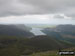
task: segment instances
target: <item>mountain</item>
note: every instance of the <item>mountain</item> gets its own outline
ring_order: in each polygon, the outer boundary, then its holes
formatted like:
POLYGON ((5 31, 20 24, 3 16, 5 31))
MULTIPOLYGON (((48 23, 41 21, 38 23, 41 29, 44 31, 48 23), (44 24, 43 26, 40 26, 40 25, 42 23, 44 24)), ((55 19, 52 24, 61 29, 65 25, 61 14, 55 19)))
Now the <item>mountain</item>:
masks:
POLYGON ((30 32, 30 28, 29 28, 24 25, 0 25, 0 36, 11 36, 24 37, 31 37, 35 35, 30 32), (25 27, 25 31, 24 29, 25 27))
POLYGON ((54 28, 46 28, 43 30, 41 31, 43 32, 49 36, 53 36, 54 38, 62 41, 66 41, 67 42, 75 45, 75 25, 59 25, 54 28))
POLYGON ((61 32, 59 33, 70 35, 74 35, 75 37, 75 25, 58 25, 55 29, 55 30, 61 32))
POLYGON ((75 25, 58 25, 57 27, 56 25, 56 30, 68 32, 75 31, 75 25))
POLYGON ((29 31, 33 29, 29 27, 24 25, 25 24, 16 24, 15 26, 19 29, 26 31, 29 31))

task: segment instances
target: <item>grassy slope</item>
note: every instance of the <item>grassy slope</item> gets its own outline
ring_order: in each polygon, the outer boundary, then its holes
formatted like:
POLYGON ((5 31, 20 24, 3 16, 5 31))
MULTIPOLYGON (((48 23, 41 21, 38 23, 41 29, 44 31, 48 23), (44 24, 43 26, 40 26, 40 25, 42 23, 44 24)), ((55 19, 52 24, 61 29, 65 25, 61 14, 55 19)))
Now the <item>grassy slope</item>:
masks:
MULTIPOLYGON (((29 56, 62 56, 60 55, 59 55, 57 50, 53 51, 42 52, 34 53, 31 55, 29 56)), ((63 49, 63 51, 75 51, 75 47, 71 48, 63 49)), ((75 56, 75 55, 61 55, 64 56, 75 56)))
MULTIPOLYGON (((24 38, 20 37, 22 38, 8 36, 7 37, 5 36, 0 36, 0 56, 16 56, 25 55, 29 55, 36 52, 41 52, 51 50, 56 49, 59 47, 57 46, 64 47, 65 42, 63 45, 59 43, 55 40, 49 37, 45 36, 38 36, 34 38, 28 39, 29 38, 24 38)), ((46 55, 44 54, 42 53, 42 55, 46 55)), ((32 55, 37 55, 35 54, 34 54, 32 55)), ((67 44, 66 43, 66 45, 67 45, 67 44)), ((68 43, 68 45, 69 45, 69 44, 68 43)), ((47 55, 48 55, 48 54, 47 53, 47 55)))

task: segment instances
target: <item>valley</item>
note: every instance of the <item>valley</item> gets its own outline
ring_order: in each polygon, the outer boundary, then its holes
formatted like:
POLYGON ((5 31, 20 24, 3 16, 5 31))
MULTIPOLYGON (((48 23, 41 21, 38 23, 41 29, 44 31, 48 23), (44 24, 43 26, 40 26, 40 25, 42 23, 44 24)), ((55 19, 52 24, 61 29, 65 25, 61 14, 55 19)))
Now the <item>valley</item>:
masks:
MULTIPOLYGON (((71 47, 75 48, 75 42, 74 33, 75 35, 74 31, 75 33, 74 29, 75 31, 74 25, 64 25, 66 26, 62 25, 54 27, 53 26, 51 27, 47 27, 43 28, 41 25, 41 27, 37 26, 38 27, 28 26, 24 25, 20 24, 21 25, 0 25, 0 56, 27 56, 25 55, 34 56, 52 56, 50 55, 54 56, 58 56, 56 54, 59 50, 63 50, 67 49, 70 50, 68 49, 73 50, 75 50, 75 49, 71 49, 69 48, 73 48, 71 47), (72 30, 72 31, 70 30, 71 28, 72 30), (63 31, 62 29, 63 27, 63 31)), ((45 26, 44 24, 43 26, 45 26)))

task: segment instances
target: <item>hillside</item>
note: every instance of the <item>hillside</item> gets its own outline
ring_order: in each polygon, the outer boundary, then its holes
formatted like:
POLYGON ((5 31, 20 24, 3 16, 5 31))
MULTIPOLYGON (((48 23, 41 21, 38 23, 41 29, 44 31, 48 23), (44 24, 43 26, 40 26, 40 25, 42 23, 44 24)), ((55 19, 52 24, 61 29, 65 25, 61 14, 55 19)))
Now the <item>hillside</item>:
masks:
POLYGON ((49 36, 53 36, 55 39, 67 42, 67 43, 71 43, 71 44, 75 45, 75 25, 60 25, 56 26, 56 28, 46 28, 43 30, 41 31, 43 32, 49 36))
MULTIPOLYGON (((52 51, 40 52, 34 53, 31 55, 29 56, 75 56, 75 55, 61 55, 57 54, 59 53, 59 50, 56 50, 52 51)), ((62 49, 61 51, 75 51, 75 47, 71 47, 73 48, 62 49)))
POLYGON ((30 55, 34 53, 46 51, 55 50, 59 50, 59 48, 62 49, 68 48, 73 46, 72 45, 65 42, 58 41, 52 38, 53 37, 43 36, 36 36, 32 38, 22 38, 21 36, 21 38, 9 36, 0 36, 0 56, 17 56, 26 55, 30 55))
POLYGON ((24 37, 31 37, 35 35, 33 34, 29 31, 31 29, 23 25, 0 25, 0 36, 11 36, 24 37), (25 27, 25 31, 24 29, 25 27))
POLYGON ((33 29, 30 27, 29 28, 27 24, 27 26, 23 24, 14 24, 16 25, 13 25, 19 29, 26 31, 29 31, 33 29))
MULTIPOLYGON (((57 50, 53 51, 52 51, 40 52, 34 53, 31 55, 29 56, 75 56, 75 55, 61 55, 57 54, 60 52, 57 50)), ((73 50, 72 48, 66 50, 65 48, 64 50, 68 51, 72 50, 70 51, 75 51, 75 46, 73 50)))
POLYGON ((36 36, 32 38, 28 41, 28 45, 31 46, 36 47, 36 49, 41 51, 44 50, 42 51, 52 50, 56 50, 64 48, 68 48, 68 45, 70 48, 70 44, 67 43, 63 41, 63 42, 55 39, 54 37, 50 36, 44 36, 40 35, 42 36, 36 36))
POLYGON ((54 29, 57 31, 61 33, 62 34, 72 35, 75 36, 75 25, 59 25, 54 29))

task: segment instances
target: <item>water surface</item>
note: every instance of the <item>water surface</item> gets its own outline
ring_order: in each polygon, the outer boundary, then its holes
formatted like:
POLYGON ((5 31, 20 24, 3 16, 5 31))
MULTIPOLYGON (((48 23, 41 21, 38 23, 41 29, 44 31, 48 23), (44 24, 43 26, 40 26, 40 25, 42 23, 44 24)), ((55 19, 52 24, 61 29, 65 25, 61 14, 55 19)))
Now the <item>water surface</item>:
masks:
POLYGON ((41 28, 32 28, 31 32, 35 35, 47 35, 41 31, 43 29, 41 28))

